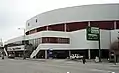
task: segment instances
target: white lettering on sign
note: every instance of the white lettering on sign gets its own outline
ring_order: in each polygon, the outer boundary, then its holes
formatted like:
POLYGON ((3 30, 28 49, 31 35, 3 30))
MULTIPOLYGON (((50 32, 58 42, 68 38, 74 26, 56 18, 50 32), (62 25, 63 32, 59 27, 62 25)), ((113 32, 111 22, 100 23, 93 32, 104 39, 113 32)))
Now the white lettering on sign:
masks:
POLYGON ((98 34, 99 34, 99 28, 93 27, 91 27, 91 33, 98 34))
POLYGON ((88 34, 88 35, 93 37, 97 37, 97 35, 95 34, 88 34))

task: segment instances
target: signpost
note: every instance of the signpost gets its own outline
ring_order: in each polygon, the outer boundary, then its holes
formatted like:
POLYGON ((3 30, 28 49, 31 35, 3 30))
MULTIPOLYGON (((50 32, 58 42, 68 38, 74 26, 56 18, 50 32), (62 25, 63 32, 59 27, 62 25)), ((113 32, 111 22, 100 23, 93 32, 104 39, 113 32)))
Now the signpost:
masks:
POLYGON ((100 42, 100 29, 97 27, 87 27, 86 32, 87 30, 86 36, 87 34, 87 40, 94 41, 99 41, 99 62, 101 62, 101 55, 100 42))
POLYGON ((87 40, 96 41, 100 40, 99 39, 100 34, 98 33, 100 33, 99 28, 95 27, 87 27, 87 40))

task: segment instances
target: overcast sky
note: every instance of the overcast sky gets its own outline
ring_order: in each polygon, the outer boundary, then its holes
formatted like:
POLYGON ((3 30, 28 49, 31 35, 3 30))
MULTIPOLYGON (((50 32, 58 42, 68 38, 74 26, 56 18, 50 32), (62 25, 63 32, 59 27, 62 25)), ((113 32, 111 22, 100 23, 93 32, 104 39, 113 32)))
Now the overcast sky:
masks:
POLYGON ((20 36, 21 35, 23 35, 23 30, 18 30, 19 26, 21 28, 25 27, 26 21, 32 17, 43 12, 44 12, 55 9, 60 8, 75 6, 82 5, 93 4, 97 4, 112 3, 119 3, 119 0, 0 0, 0 38, 4 39, 3 40, 3 41, 7 41, 9 39, 20 36))

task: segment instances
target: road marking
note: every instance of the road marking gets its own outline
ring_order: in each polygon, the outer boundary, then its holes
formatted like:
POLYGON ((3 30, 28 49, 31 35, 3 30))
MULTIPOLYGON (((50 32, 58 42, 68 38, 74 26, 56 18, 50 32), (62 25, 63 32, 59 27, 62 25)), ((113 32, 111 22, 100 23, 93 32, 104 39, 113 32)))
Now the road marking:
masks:
POLYGON ((71 73, 69 72, 68 72, 66 73, 71 73))

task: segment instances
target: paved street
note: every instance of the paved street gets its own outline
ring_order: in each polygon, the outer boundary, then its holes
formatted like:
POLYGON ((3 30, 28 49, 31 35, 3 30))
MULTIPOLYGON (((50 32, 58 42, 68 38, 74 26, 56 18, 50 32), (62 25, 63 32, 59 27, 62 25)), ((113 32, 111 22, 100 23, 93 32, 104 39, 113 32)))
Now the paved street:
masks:
POLYGON ((100 63, 102 64, 97 63, 89 62, 85 64, 85 65, 80 62, 76 62, 63 60, 33 60, 35 61, 31 60, 19 60, 9 59, 1 60, 0 58, 0 73, 69 73, 67 72, 72 73, 110 73, 112 72, 119 73, 119 64, 117 65, 110 64, 106 63, 100 63))

